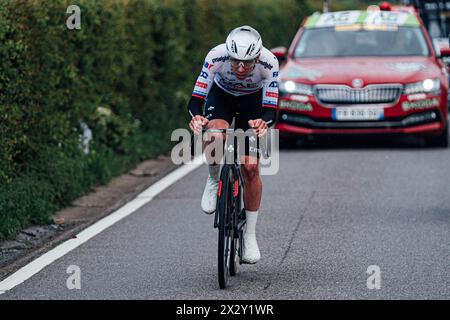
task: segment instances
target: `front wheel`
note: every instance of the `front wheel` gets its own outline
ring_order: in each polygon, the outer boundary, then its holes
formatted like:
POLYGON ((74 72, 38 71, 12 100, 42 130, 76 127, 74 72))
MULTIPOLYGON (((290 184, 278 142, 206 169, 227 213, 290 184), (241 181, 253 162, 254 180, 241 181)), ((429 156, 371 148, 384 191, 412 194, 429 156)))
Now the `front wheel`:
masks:
POLYGON ((231 195, 230 188, 231 188, 230 181, 230 172, 226 167, 222 169, 221 182, 221 192, 218 203, 217 212, 219 220, 218 227, 219 230, 218 235, 218 273, 219 285, 222 290, 226 288, 229 273, 230 259, 230 252, 232 245, 232 235, 230 231, 230 214, 231 204, 230 199, 231 195))
POLYGON ((447 124, 444 129, 442 133, 436 136, 425 137, 426 145, 432 147, 440 147, 444 148, 448 147, 449 143, 449 133, 448 124, 447 124))
POLYGON ((245 212, 241 211, 242 203, 242 186, 241 188, 239 177, 235 177, 234 186, 238 188, 237 196, 233 198, 233 210, 231 215, 232 219, 232 229, 231 231, 232 235, 230 257, 230 275, 234 277, 237 273, 237 267, 240 262, 241 252, 241 242, 242 234, 241 230, 245 221, 245 212))

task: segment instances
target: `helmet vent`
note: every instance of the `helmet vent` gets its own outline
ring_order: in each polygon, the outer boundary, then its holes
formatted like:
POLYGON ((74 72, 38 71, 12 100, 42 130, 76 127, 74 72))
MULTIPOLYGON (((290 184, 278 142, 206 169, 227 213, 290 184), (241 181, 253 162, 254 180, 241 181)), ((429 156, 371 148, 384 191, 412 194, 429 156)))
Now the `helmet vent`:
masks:
POLYGON ((253 51, 255 47, 255 45, 253 44, 251 44, 248 49, 246 53, 246 56, 251 54, 253 51))
POLYGON ((233 39, 231 47, 231 51, 237 54, 237 50, 236 43, 233 39))

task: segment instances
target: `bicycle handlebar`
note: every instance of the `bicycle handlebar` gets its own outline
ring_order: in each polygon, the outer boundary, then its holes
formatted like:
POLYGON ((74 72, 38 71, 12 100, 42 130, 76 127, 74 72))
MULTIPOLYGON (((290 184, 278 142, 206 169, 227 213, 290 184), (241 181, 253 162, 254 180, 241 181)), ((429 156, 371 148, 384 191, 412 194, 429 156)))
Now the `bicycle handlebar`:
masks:
MULTIPOLYGON (((271 154, 271 139, 270 128, 268 128, 266 133, 262 136, 257 136, 257 138, 260 142, 262 140, 263 142, 260 147, 261 149, 261 153, 265 158, 269 158, 271 154)), ((230 128, 220 129, 212 128, 203 128, 201 133, 233 133, 237 130, 230 128)), ((192 146, 194 145, 194 138, 195 134, 193 134, 191 138, 191 155, 193 155, 193 150, 192 146)))

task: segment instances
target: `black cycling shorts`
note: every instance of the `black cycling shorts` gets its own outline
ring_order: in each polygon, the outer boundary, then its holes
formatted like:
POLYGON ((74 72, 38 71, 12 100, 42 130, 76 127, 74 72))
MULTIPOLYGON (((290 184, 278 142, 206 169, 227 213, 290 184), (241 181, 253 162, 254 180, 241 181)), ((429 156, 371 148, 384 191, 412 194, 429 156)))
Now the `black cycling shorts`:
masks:
POLYGON ((251 120, 261 118, 262 114, 262 89, 254 93, 241 96, 235 96, 228 93, 223 90, 215 83, 214 83, 207 97, 204 108, 204 115, 208 120, 217 119, 222 119, 227 121, 231 126, 234 116, 235 118, 235 129, 241 128, 245 131, 249 128, 248 121, 251 120))
MULTIPOLYGON (((215 83, 214 83, 207 97, 204 107, 204 116, 209 120, 218 119, 222 119, 226 121, 231 125, 234 117, 235 119, 235 124, 234 129, 241 129, 246 132, 250 127, 247 121, 261 118, 263 113, 262 102, 262 89, 254 93, 240 96, 235 96, 228 93, 223 90, 215 83)), ((255 144, 249 144, 248 137, 245 144, 245 155, 254 155, 256 151, 258 156, 260 152, 257 140, 255 144), (257 151, 252 147, 257 146, 257 151), (252 151, 250 153, 250 145, 252 151)))

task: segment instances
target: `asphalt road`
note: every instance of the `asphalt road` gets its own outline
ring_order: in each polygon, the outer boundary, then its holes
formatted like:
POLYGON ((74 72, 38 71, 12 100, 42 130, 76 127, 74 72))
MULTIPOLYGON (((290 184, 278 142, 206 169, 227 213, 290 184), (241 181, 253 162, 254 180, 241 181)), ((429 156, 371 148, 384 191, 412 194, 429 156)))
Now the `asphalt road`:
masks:
POLYGON ((361 141, 349 141, 283 151, 280 155, 280 170, 276 176, 264 176, 264 194, 257 229, 262 258, 258 264, 241 266, 238 275, 231 279, 227 291, 218 288, 216 258, 217 232, 212 225, 212 217, 200 212, 200 199, 206 176, 206 167, 200 168, 179 181, 136 212, 69 253, 23 283, 0 297, 0 299, 322 299, 450 299, 450 149, 423 148, 419 141, 382 141, 368 143, 361 141), (79 266, 81 271, 81 288, 70 290, 65 286, 69 275, 66 271, 70 265, 79 266), (380 289, 368 289, 368 266, 379 266, 380 274, 380 289))

